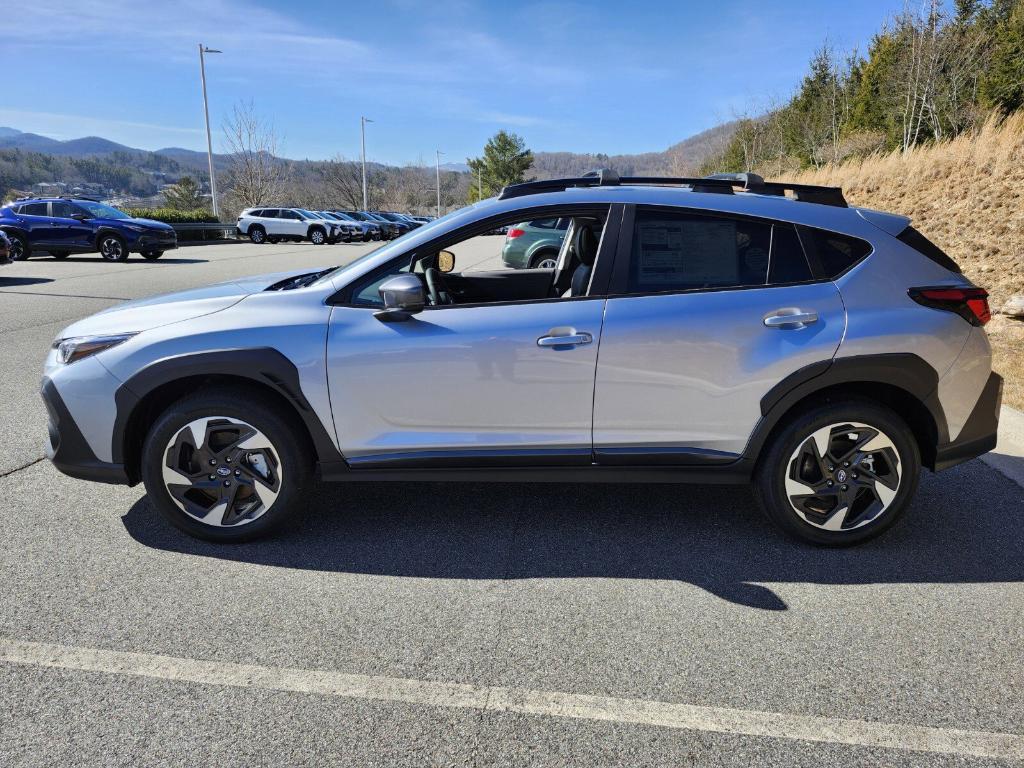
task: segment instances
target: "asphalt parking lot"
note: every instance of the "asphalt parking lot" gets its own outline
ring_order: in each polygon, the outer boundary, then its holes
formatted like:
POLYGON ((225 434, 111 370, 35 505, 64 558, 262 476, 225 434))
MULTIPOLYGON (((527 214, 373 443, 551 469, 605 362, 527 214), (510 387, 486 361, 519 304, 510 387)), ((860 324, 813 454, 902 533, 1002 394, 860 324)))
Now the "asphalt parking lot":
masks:
POLYGON ((541 765, 1007 765, 1024 763, 1024 489, 977 459, 940 475, 925 474, 911 514, 885 537, 850 551, 821 550, 784 540, 761 518, 746 487, 417 484, 324 486, 311 497, 303 521, 273 540, 228 548, 191 540, 157 519, 141 489, 83 483, 62 476, 41 459, 46 418, 37 390, 43 356, 62 326, 120 301, 252 274, 348 261, 368 246, 240 243, 179 249, 156 262, 103 263, 96 256, 33 260, 0 268, 0 340, 4 375, 0 473, 0 765, 162 764, 541 765))

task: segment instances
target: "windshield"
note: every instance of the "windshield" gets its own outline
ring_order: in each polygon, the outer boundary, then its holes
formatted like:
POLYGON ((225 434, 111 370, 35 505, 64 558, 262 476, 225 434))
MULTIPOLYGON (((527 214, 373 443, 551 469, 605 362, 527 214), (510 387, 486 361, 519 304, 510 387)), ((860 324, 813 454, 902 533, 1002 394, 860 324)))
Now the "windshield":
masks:
POLYGON ((84 209, 91 215, 96 218, 125 219, 131 218, 126 213, 110 206, 95 202, 89 201, 75 201, 77 205, 84 209))
POLYGON ((406 245, 411 239, 424 240, 429 239, 435 228, 445 226, 450 219, 480 205, 480 202, 472 205, 452 211, 445 215, 410 231, 397 238, 387 242, 349 263, 327 271, 319 276, 315 283, 319 283, 332 279, 358 267, 365 262, 386 252, 393 251, 396 255, 401 252, 406 245))
POLYGON ((303 216, 306 218, 315 219, 324 219, 324 217, 320 215, 304 209, 295 209, 303 216))
POLYGON ((334 216, 341 220, 352 221, 356 220, 353 217, 347 214, 339 212, 334 212, 334 216))

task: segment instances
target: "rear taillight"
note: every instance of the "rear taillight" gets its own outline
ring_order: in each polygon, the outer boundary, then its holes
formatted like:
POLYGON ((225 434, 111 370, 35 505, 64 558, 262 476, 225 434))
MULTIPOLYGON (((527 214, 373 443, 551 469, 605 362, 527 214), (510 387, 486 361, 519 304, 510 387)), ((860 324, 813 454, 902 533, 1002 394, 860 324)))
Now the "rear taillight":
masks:
POLYGON ((510 228, 506 234, 507 239, 512 239, 517 238, 525 234, 524 230, 517 228, 510 228))
POLYGON ((913 300, 922 305, 937 309, 954 312, 958 314, 974 326, 983 326, 992 318, 988 302, 988 294, 985 289, 974 287, 932 287, 930 288, 913 288, 908 293, 913 300))

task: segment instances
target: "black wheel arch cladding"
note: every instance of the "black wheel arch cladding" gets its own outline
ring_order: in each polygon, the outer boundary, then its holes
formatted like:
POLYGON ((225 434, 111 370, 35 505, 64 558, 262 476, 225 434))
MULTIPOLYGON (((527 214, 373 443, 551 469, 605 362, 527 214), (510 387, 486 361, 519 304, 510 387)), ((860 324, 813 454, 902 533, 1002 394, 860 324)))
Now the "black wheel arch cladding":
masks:
POLYGON ((328 432, 314 409, 302 392, 297 367, 277 349, 265 348, 231 349, 188 354, 159 360, 141 369, 123 383, 114 394, 117 411, 112 438, 112 455, 114 461, 127 463, 126 448, 140 404, 157 389, 180 380, 222 376, 244 379, 267 388, 288 402, 306 429, 314 450, 319 461, 338 461, 342 458, 328 432))

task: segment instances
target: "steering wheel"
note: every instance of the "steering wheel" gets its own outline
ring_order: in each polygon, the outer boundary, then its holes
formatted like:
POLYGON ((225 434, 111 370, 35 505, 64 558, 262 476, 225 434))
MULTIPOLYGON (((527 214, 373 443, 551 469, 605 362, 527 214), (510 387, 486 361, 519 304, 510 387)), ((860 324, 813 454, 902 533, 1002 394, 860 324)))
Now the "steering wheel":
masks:
POLYGON ((453 303, 450 293, 440 270, 430 267, 425 270, 425 277, 429 301, 432 306, 445 305, 453 303))

